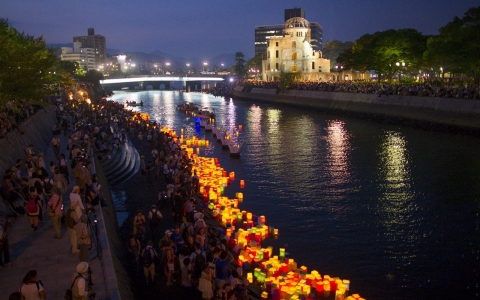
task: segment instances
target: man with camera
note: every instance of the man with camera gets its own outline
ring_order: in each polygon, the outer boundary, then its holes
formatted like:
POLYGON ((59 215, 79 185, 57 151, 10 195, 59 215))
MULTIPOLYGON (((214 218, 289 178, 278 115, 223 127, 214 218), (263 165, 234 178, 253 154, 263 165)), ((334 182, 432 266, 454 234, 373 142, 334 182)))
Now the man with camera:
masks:
POLYGON ((74 274, 72 290, 73 300, 87 300, 90 298, 94 298, 95 294, 93 290, 90 286, 90 282, 87 279, 86 274, 89 270, 89 266, 87 262, 80 262, 76 268, 76 274, 74 274))

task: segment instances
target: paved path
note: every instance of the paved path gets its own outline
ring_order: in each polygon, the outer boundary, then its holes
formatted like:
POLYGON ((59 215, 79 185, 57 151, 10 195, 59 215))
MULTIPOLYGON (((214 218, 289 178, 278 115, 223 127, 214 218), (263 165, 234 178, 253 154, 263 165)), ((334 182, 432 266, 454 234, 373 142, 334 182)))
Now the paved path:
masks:
MULTIPOLYGON (((65 290, 71 286, 72 278, 79 260, 78 254, 72 254, 70 250, 70 240, 66 227, 62 228, 62 239, 55 239, 52 224, 44 209, 43 223, 39 227, 37 231, 31 231, 28 216, 17 218, 9 236, 12 267, 4 267, 0 272, 0 300, 7 300, 10 294, 18 290, 22 284, 22 279, 29 270, 35 269, 38 273, 38 277, 43 283, 48 299, 64 299, 65 290)), ((96 255, 96 250, 93 246, 89 253, 89 261, 92 271, 93 287, 97 295, 95 299, 106 299, 107 294, 104 273, 101 260, 96 255)), ((48 167, 50 161, 56 161, 52 148, 50 147, 45 151, 45 161, 48 167)), ((64 195, 64 205, 65 209, 69 207, 69 194, 75 182, 74 178, 70 183, 69 188, 64 195)), ((60 134, 63 153, 67 154, 66 146, 68 138, 60 134)), ((23 152, 20 158, 24 159, 23 152)))

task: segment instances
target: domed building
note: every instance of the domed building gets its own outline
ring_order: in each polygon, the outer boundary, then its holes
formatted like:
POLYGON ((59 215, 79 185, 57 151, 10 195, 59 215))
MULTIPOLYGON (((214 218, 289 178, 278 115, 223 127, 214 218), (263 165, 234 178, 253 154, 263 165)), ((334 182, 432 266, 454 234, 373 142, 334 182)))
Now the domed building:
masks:
POLYGON ((280 77, 280 72, 298 73, 301 81, 318 81, 330 79, 330 60, 322 58, 322 51, 315 51, 310 44, 311 35, 311 31, 309 23, 306 19, 299 17, 289 18, 284 24, 283 29, 283 36, 272 36, 266 41, 268 42, 266 59, 262 61, 263 72, 262 79, 270 81, 275 80, 280 77))

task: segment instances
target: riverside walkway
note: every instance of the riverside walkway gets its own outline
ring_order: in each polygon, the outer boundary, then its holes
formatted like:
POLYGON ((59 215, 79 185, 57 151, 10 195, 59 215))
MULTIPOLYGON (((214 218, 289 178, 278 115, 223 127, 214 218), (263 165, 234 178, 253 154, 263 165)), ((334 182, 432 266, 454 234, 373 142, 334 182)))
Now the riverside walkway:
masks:
MULTIPOLYGON (((79 260, 79 255, 70 253, 70 238, 65 226, 61 230, 62 239, 54 239, 54 233, 51 219, 46 215, 44 207, 43 222, 35 232, 31 230, 28 216, 17 217, 9 234, 9 241, 11 256, 11 266, 0 269, 0 300, 8 299, 10 294, 19 290, 23 278, 29 270, 38 270, 38 279, 42 281, 48 299, 64 299, 64 292, 71 286, 72 278, 79 260)), ((96 299, 117 299, 114 292, 109 291, 116 283, 113 266, 108 263, 108 259, 100 259, 97 255, 97 249, 91 248, 88 261, 92 272, 93 288, 96 293, 96 299)), ((63 203, 65 211, 70 205, 69 194, 75 184, 75 180, 71 180, 67 191, 63 196, 63 203)), ((90 217, 98 220, 98 234, 103 236, 103 218, 100 209, 90 217)), ((45 150, 45 161, 47 165, 52 161, 56 162, 52 147, 45 150)), ((61 141, 61 153, 67 153, 66 147, 68 137, 59 134, 61 141)), ((23 159, 23 153, 18 156, 23 159)))

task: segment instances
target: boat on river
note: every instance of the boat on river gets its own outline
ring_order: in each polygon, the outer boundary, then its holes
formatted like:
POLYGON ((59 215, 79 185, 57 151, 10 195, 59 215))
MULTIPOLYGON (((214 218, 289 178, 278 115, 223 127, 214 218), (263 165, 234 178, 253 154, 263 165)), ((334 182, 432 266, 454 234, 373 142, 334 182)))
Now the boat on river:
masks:
POLYGON ((207 108, 209 107, 203 107, 197 112, 197 116, 204 118, 215 119, 215 111, 212 109, 207 108))
POLYGON ((199 107, 196 105, 192 103, 187 102, 183 102, 185 103, 178 104, 176 108, 178 110, 182 111, 195 112, 195 113, 199 111, 199 107))
POLYGON ((143 101, 138 102, 134 101, 126 101, 126 106, 143 106, 143 101))
POLYGON ((228 145, 229 150, 230 152, 230 156, 233 157, 239 157, 240 155, 240 144, 236 143, 234 143, 230 141, 228 145))

